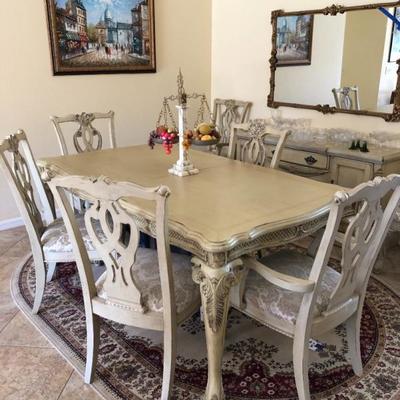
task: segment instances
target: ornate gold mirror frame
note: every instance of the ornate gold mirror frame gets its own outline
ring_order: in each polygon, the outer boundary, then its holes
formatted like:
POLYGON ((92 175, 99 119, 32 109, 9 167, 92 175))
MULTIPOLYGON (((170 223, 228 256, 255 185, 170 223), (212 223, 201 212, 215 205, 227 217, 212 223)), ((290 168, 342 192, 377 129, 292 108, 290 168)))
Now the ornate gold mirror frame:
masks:
POLYGON ((270 61, 270 93, 268 96, 268 107, 272 108, 287 107, 315 110, 327 114, 342 113, 362 115, 372 116, 384 118, 388 122, 400 122, 400 60, 397 61, 398 66, 397 73, 398 78, 396 87, 396 91, 392 113, 387 113, 363 110, 350 110, 333 107, 328 104, 309 105, 275 101, 275 76, 278 62, 276 45, 277 41, 277 29, 278 17, 287 16, 312 15, 319 14, 336 16, 335 15, 351 11, 377 9, 380 7, 390 8, 400 6, 400 1, 395 2, 371 4, 355 6, 346 6, 334 5, 321 9, 310 10, 291 12, 284 12, 284 10, 276 10, 271 13, 272 33, 272 48, 270 61))

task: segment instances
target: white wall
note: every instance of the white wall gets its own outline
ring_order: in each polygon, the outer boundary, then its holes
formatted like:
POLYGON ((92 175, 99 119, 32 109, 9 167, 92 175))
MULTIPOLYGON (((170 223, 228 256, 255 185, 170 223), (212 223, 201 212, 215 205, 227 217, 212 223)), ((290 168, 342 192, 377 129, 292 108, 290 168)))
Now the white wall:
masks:
POLYGON ((275 74, 276 86, 275 97, 277 101, 315 105, 316 104, 335 104, 332 89, 340 87, 346 15, 341 15, 334 17, 329 17, 317 14, 314 18, 314 24, 312 48, 312 56, 311 65, 298 66, 278 67, 275 74))
POLYGON ((388 18, 376 10, 368 10, 366 11, 352 12, 348 14, 346 21, 345 41, 344 46, 343 64, 341 86, 343 87, 356 85, 359 89, 360 105, 363 110, 376 110, 378 102, 378 97, 384 52, 388 18))
MULTIPOLYGON (((309 9, 322 8, 332 4, 332 1, 322 0, 253 0, 245 2, 241 0, 213 0, 212 58, 212 95, 216 97, 223 97, 250 100, 254 102, 252 117, 268 117, 271 113, 266 106, 269 89, 269 60, 271 49, 271 38, 272 30, 270 22, 271 10, 282 9, 286 11, 295 11, 301 9, 309 9)), ((298 109, 282 108, 280 112, 283 117, 294 118, 311 118, 313 126, 326 128, 333 127, 341 127, 355 129, 362 131, 384 130, 399 133, 400 127, 399 123, 386 123, 383 119, 370 117, 339 114, 331 115, 324 115, 318 112, 298 109)), ((339 3, 345 5, 367 4, 368 0, 347 0, 339 3)))
MULTIPOLYGON (((1 58, 0 69, 0 139, 22 127, 27 133, 36 157, 58 155, 59 151, 55 135, 49 121, 49 114, 61 115, 72 113, 115 110, 116 114, 116 129, 118 142, 120 146, 145 142, 149 131, 154 128, 161 106, 162 97, 176 91, 176 76, 180 66, 183 70, 187 91, 210 92, 211 21, 211 0, 155 0, 157 53, 157 74, 138 74, 53 77, 48 40, 44 0, 1 0, 0 49, 1 58)), ((0 172, 0 221, 19 216, 4 178, 0 172)))

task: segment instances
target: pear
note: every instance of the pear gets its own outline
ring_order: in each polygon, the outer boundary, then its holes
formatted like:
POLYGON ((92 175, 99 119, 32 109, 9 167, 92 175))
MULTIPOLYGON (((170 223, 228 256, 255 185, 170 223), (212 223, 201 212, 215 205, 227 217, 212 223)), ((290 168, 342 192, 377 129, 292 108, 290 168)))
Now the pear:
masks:
POLYGON ((214 127, 212 124, 206 123, 202 123, 198 125, 197 130, 203 135, 210 135, 214 129, 214 127))

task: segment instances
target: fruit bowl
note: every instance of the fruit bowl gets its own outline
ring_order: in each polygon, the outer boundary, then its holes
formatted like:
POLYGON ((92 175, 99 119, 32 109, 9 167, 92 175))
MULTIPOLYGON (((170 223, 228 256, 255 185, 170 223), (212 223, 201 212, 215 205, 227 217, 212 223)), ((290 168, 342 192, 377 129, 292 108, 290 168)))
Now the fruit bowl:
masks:
POLYGON ((192 144, 198 146, 208 146, 217 144, 220 140, 220 136, 214 125, 211 123, 200 123, 197 127, 193 134, 192 140, 192 144))
MULTIPOLYGON (((163 139, 160 137, 156 137, 154 138, 153 139, 154 143, 159 144, 163 144, 163 139)), ((172 140, 173 144, 175 144, 179 142, 179 138, 178 136, 176 137, 172 140)))
POLYGON ((199 140, 193 139, 192 141, 192 145, 199 146, 207 146, 214 145, 218 144, 220 140, 219 139, 205 140, 199 140))

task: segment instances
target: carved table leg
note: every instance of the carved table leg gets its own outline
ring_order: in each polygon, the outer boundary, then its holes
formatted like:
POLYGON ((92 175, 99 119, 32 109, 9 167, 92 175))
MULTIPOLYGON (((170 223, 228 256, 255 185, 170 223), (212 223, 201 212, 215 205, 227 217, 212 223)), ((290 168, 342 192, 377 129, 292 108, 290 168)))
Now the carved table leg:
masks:
POLYGON ((223 267, 216 269, 210 267, 197 258, 193 258, 193 280, 200 285, 200 289, 204 314, 205 329, 207 345, 208 363, 208 381, 204 400, 221 400, 225 399, 222 382, 222 372, 221 374, 227 318, 229 307, 230 288, 239 282, 242 269, 242 264, 241 260, 236 260, 223 267))

